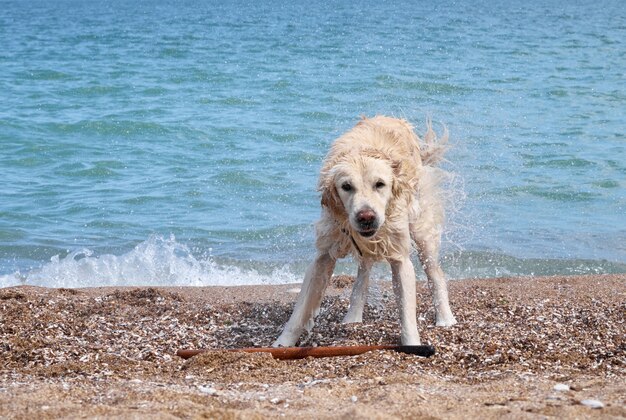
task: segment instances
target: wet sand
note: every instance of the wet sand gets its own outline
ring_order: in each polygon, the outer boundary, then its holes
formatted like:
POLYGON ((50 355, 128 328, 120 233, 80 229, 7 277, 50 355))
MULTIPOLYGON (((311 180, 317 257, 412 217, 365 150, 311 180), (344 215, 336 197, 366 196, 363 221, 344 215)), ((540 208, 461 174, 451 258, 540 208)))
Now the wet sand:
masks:
MULTIPOLYGON (((285 416, 303 418, 533 418, 552 416, 564 418, 626 418, 626 275, 510 278, 451 281, 451 303, 459 324, 449 329, 434 327, 434 317, 425 283, 418 284, 418 320, 422 341, 436 346, 437 355, 425 358, 386 351, 371 352, 360 356, 279 361, 266 354, 209 352, 185 361, 174 355, 179 348, 232 348, 270 345, 289 316, 299 285, 242 287, 53 289, 26 287, 0 288, 0 418, 118 417, 123 418, 268 418, 285 416), (581 402, 597 399, 604 407, 595 409, 581 402)), ((341 325, 347 305, 352 278, 335 277, 310 336, 302 338, 300 345, 333 345, 396 344, 398 337, 397 309, 389 282, 378 282, 362 324, 341 325)))

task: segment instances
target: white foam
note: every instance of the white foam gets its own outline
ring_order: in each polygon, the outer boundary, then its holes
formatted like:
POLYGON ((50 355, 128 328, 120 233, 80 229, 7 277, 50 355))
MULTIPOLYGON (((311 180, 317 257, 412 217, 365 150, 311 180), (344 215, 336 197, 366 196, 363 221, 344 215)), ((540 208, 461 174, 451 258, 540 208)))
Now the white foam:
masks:
POLYGON ((295 283, 302 280, 285 266, 268 270, 268 273, 261 273, 255 269, 219 264, 210 256, 203 259, 195 257, 187 246, 177 242, 174 236, 167 238, 157 235, 153 235, 128 252, 119 256, 110 254, 95 256, 93 251, 88 249, 75 250, 63 258, 55 256, 47 263, 24 274, 19 272, 0 276, 0 287, 20 285, 29 285, 51 287, 66 287, 70 288, 104 286, 208 286, 212 285, 227 286, 261 284, 276 284, 295 283))

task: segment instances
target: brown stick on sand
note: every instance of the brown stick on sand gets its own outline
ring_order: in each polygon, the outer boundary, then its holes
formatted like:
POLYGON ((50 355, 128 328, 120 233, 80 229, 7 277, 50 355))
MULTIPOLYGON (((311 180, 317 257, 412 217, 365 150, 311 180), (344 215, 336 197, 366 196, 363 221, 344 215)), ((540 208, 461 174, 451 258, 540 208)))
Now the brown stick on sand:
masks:
POLYGON ((214 349, 178 350, 177 355, 185 359, 190 358, 200 353, 212 351, 249 352, 247 353, 260 352, 270 353, 275 359, 286 360, 299 359, 309 357, 317 357, 352 356, 375 350, 389 350, 426 357, 431 357, 435 352, 434 346, 426 345, 402 346, 398 345, 370 345, 368 346, 341 346, 319 347, 290 347, 268 348, 251 348, 229 349, 214 349))

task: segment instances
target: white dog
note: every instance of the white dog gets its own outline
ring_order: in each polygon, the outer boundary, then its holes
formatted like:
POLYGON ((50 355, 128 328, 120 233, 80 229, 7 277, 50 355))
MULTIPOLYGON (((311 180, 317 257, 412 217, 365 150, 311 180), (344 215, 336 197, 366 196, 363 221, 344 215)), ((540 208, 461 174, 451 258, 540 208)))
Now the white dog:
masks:
POLYGON ((420 341, 416 319, 416 279, 413 265, 410 259, 411 241, 415 243, 420 261, 426 273, 432 293, 437 326, 450 326, 456 323, 449 304, 446 280, 438 259, 444 213, 438 188, 437 170, 433 166, 442 158, 447 132, 439 142, 429 123, 422 143, 406 120, 378 116, 370 119, 364 118, 352 129, 334 142, 321 170, 318 187, 321 192, 322 216, 316 227, 317 256, 307 271, 294 311, 274 346, 294 346, 304 330, 310 331, 337 260, 351 253, 359 263, 357 278, 352 291, 349 308, 343 323, 361 322, 366 301, 370 269, 376 261, 387 260, 391 266, 393 287, 400 311, 402 345, 419 345, 420 341))

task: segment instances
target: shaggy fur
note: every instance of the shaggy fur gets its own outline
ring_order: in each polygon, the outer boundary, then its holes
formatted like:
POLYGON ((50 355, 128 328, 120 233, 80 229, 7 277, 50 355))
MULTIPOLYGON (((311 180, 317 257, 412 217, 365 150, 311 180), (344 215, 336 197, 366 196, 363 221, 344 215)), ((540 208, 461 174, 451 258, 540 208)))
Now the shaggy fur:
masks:
POLYGON ((447 132, 438 140, 429 122, 423 141, 419 139, 408 121, 382 116, 363 118, 357 125, 334 142, 322 166, 318 187, 321 193, 322 215, 316 227, 318 256, 308 269, 293 313, 274 346, 293 346, 304 330, 310 330, 337 260, 351 254, 359 263, 359 270, 344 322, 360 322, 367 295, 370 268, 377 261, 386 260, 391 266, 394 289, 400 308, 401 340, 404 345, 420 344, 416 323, 415 302, 415 273, 409 256, 412 242, 416 246, 421 263, 427 275, 433 296, 437 326, 449 326, 456 323, 449 306, 446 280, 439 265, 438 258, 444 213, 438 188, 438 170, 434 165, 443 158, 447 137, 447 132))

